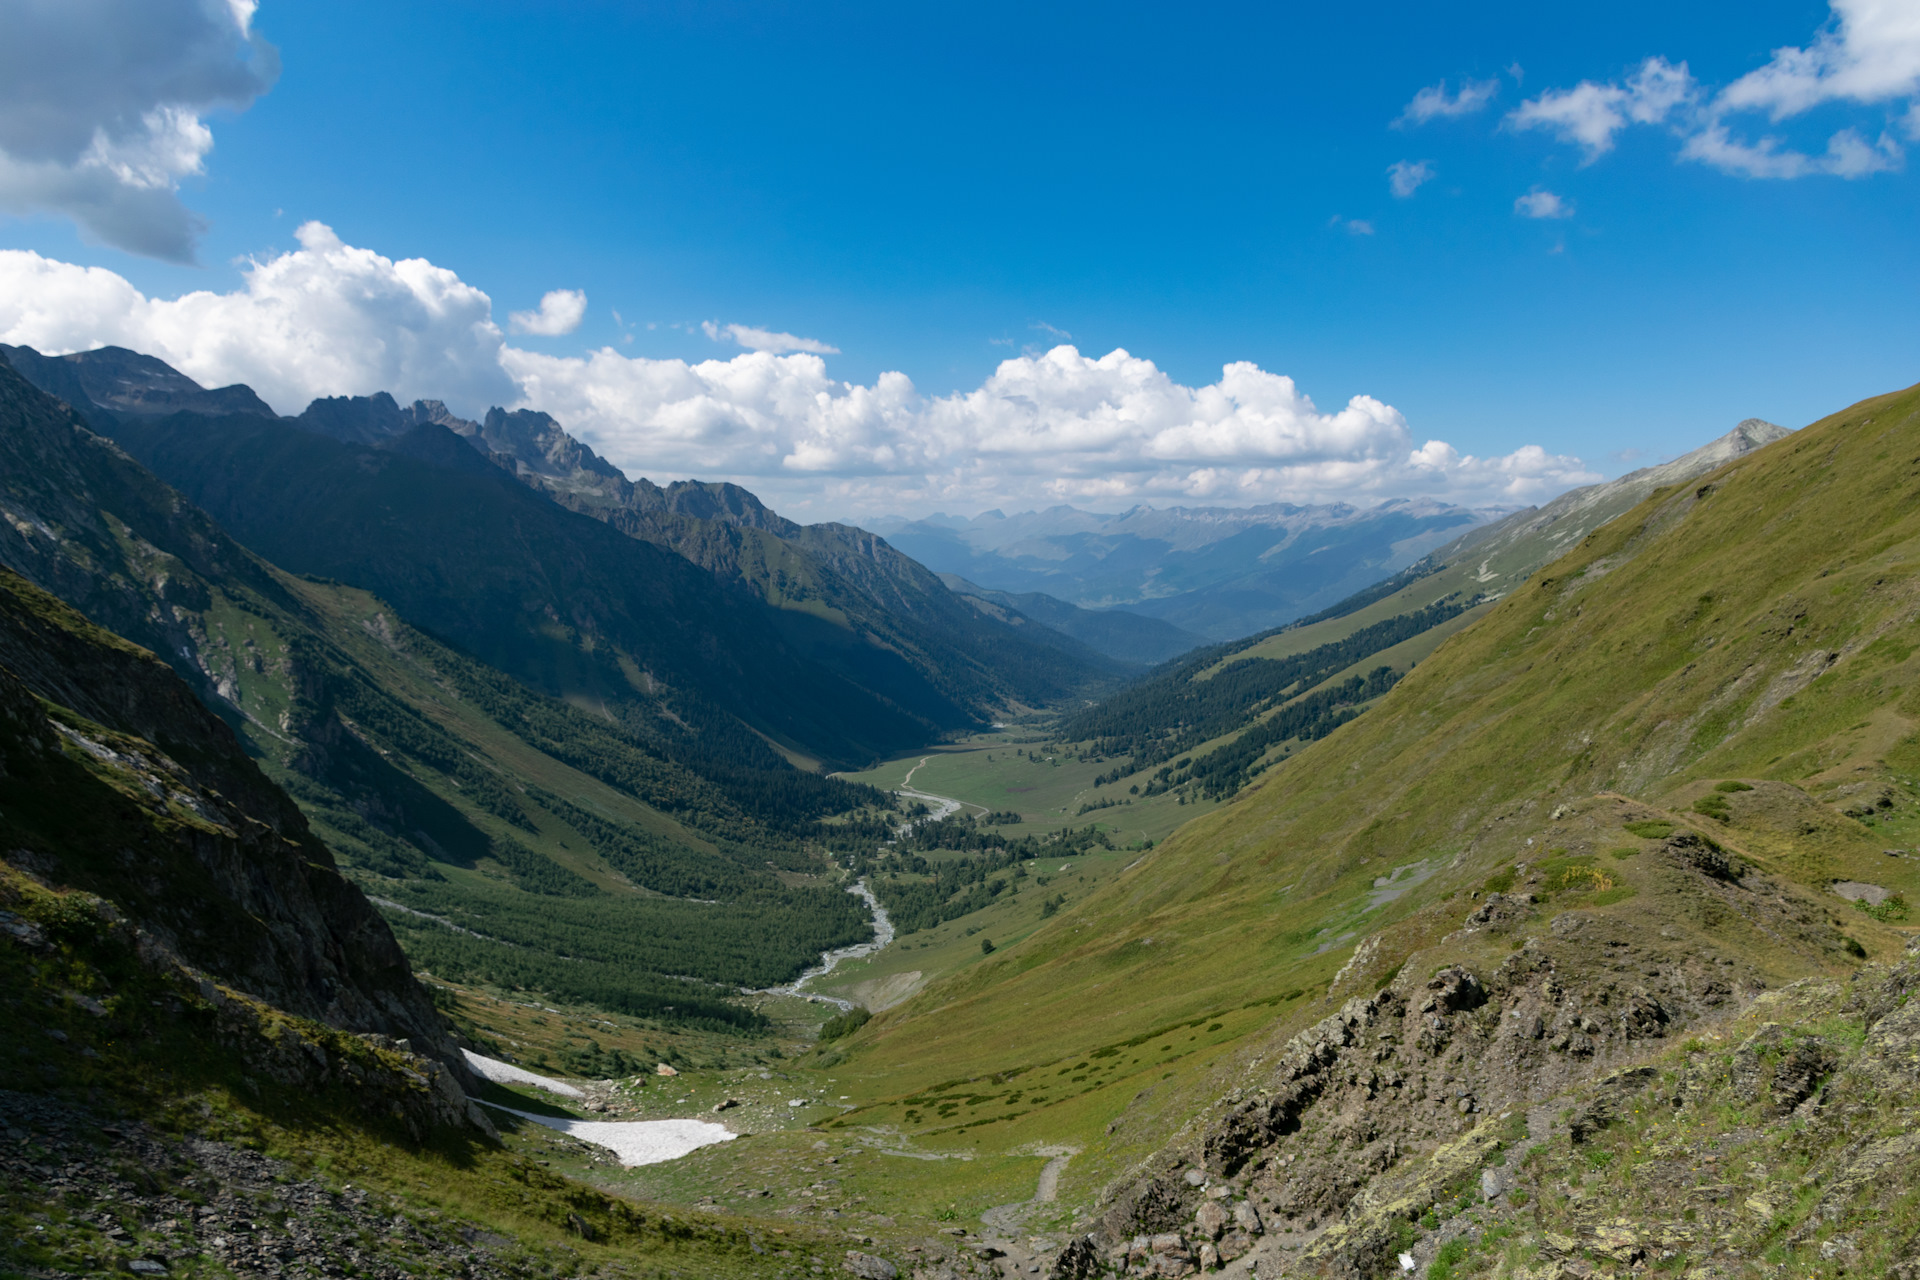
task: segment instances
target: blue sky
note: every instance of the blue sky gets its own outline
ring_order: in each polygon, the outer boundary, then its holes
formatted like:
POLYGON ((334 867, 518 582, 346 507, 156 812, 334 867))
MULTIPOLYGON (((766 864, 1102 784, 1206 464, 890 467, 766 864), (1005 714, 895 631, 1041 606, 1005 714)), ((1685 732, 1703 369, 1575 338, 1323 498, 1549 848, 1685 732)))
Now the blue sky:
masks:
MULTIPOLYGON (((243 290, 246 266, 300 251, 295 229, 312 221, 387 262, 423 258, 483 293, 519 362, 503 380, 484 353, 412 365, 342 359, 318 367, 476 412, 497 397, 549 408, 632 472, 733 474, 805 514, 857 514, 897 497, 965 510, 1062 498, 1083 505, 1430 494, 1455 501, 1514 502, 1687 449, 1752 414, 1793 426, 1920 377, 1913 102, 1920 3, 1657 5, 1144 6, 264 2, 250 30, 278 52, 234 55, 258 73, 254 86, 200 91, 212 146, 178 181, 178 202, 205 222, 190 266, 112 247, 57 197, 1 193, 0 248, 117 273, 145 300, 243 290), (696 429, 671 416, 717 397, 662 389, 680 370, 613 363, 590 377, 586 352, 690 363, 741 357, 727 324, 810 339, 824 378, 794 384, 885 391, 884 374, 905 373, 912 391, 799 443, 737 402, 696 429), (1138 361, 1178 388, 1207 388, 1231 361, 1292 378, 1320 416, 1291 401, 1254 426, 1120 442, 1101 415, 959 428, 968 397, 1071 413, 1077 400, 1159 396, 1138 361), (1651 57, 1686 66, 1688 103, 1583 144, 1575 135, 1609 91, 1622 118, 1663 110, 1632 81, 1651 57), (1775 83, 1751 110, 1715 97, 1772 62, 1781 48, 1829 52, 1809 105, 1775 83), (1358 462, 1432 440, 1487 462, 1530 446, 1557 463, 1371 471, 1358 462), (562 334, 512 333, 508 318, 556 288, 585 291, 579 327, 562 334), (1008 357, 1035 359, 1067 341, 1088 361, 1124 347, 1137 365, 994 372, 1008 357), (1689 159, 1711 116, 1736 144, 1779 138, 1771 160, 1689 159), (1409 120, 1416 93, 1442 84, 1478 109, 1409 120), (1530 127, 1514 112, 1585 83, 1597 92, 1530 127), (1326 424, 1359 395, 1397 414, 1326 424), (1865 158, 1827 162, 1830 137, 1852 129, 1865 158), (1399 162, 1424 181, 1396 198, 1388 169, 1399 162)), ((97 299, 60 323, 0 316, 8 340, 58 347, 143 336, 196 375, 286 383, 275 405, 320 386, 286 351, 209 357, 181 328, 131 329, 97 299)), ((33 139, 0 126, 0 148, 23 158, 33 139)), ((94 57, 79 38, 48 58, 94 57)))

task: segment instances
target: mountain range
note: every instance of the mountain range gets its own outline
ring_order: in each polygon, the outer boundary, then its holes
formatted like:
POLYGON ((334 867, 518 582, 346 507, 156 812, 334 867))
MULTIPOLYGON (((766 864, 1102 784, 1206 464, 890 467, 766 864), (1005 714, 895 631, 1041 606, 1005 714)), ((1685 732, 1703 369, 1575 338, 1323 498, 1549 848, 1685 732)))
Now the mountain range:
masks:
POLYGON ((543 415, 336 396, 279 419, 244 388, 203 389, 156 360, 116 349, 55 358, 12 347, 0 367, 0 998, 13 1034, 0 1061, 11 1132, 0 1148, 0 1269, 22 1273, 688 1274, 893 1279, 1423 1275, 1428 1280, 1593 1280, 1637 1274, 1920 1280, 1920 1001, 1920 856, 1920 387, 1870 399, 1795 432, 1752 419, 1688 456, 1518 512, 1266 510, 1215 539, 1195 512, 1034 518, 1003 560, 1161 579, 1154 556, 1181 555, 1189 606, 1226 611, 1241 590, 1281 613, 1282 564, 1305 565, 1286 622, 1197 650, 1172 622, 929 569, 872 531, 791 524, 735 486, 629 481, 543 415), (753 1135, 637 1169, 577 1140, 635 1116, 753 1135), (770 989, 876 929, 854 881, 899 918, 831 989, 862 1005, 836 1015, 770 989), (954 792, 940 818, 830 769, 887 757, 868 779, 954 792), (1117 815, 1152 812, 1169 824, 1121 848, 1117 815))
POLYGON ((1323 608, 1408 565, 1467 529, 1506 514, 1505 509, 1469 509, 1429 500, 1394 500, 1375 506, 1270 504, 1245 508, 1138 507, 1112 516, 1064 506, 1009 516, 995 510, 970 519, 943 516, 881 519, 869 523, 898 549, 934 570, 992 591, 1022 595, 1039 592, 1085 609, 1121 611, 1158 619, 1205 640, 1228 641, 1266 630, 1323 608))
POLYGON ((631 484, 542 414, 492 412, 483 425, 459 420, 435 402, 400 409, 389 396, 319 399, 295 420, 262 415, 244 387, 202 391, 160 362, 112 347, 55 359, 11 347, 6 355, 47 390, 77 392, 103 429, 267 559, 296 572, 356 583, 386 597, 407 617, 553 695, 590 704, 651 704, 660 688, 717 705, 798 758, 845 765, 1112 677, 1118 665, 1050 628, 999 624, 960 602, 935 577, 873 537, 842 526, 794 526, 732 486, 631 484))

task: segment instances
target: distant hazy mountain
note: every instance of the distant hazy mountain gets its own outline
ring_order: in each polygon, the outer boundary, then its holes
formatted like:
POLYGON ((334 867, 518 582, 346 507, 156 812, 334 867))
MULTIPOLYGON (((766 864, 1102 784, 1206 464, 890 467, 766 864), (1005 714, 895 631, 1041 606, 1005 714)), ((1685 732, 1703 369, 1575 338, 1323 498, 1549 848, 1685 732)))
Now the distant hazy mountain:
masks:
POLYGON ((1278 626, 1324 607, 1402 569, 1468 529, 1505 514, 1505 509, 1472 509, 1426 500, 1396 500, 1365 510, 1346 504, 1307 506, 1272 504, 1243 509, 1138 507, 1113 516, 1063 506, 1011 516, 993 510, 971 520, 939 515, 917 520, 882 518, 868 523, 900 550, 931 568, 992 590, 1013 593, 1039 592, 1087 609, 1117 609, 1159 619, 1212 640, 1229 640, 1278 626))
POLYGON ((982 587, 948 572, 939 576, 950 590, 983 606, 1011 611, 1072 638, 1109 657, 1125 662, 1154 665, 1188 652, 1207 643, 1205 638, 1159 619, 1119 609, 1104 610, 1086 609, 1040 592, 1010 593, 982 587))

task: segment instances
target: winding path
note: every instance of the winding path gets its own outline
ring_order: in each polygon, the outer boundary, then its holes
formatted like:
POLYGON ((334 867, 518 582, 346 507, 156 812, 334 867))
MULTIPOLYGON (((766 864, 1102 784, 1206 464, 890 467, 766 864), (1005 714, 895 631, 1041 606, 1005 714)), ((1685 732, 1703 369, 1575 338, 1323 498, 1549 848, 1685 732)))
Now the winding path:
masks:
POLYGON ((918 825, 941 820, 966 807, 963 801, 922 791, 911 786, 913 776, 933 758, 929 756, 922 758, 906 775, 895 794, 930 803, 933 807, 931 812, 924 817, 903 824, 898 830, 903 833, 918 825))
POLYGON ((1080 1148, 1071 1146, 1048 1146, 1033 1150, 1032 1154, 1049 1157, 1039 1174, 1034 1195, 1030 1200, 989 1208, 981 1216, 981 1222, 993 1233, 982 1237, 981 1242, 1005 1253, 1017 1269, 1026 1267, 1034 1261, 1036 1252, 1053 1247, 1052 1242, 1025 1235, 1027 1219, 1040 1207, 1056 1201, 1060 1178, 1073 1156, 1079 1153, 1080 1148))

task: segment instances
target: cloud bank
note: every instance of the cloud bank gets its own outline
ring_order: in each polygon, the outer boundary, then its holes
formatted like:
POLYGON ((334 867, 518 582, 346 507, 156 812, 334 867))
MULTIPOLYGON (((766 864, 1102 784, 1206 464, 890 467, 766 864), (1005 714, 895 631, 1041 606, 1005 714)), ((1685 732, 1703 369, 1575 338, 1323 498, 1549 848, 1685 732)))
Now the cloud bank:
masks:
POLYGON ((1778 48, 1767 63, 1714 93, 1701 86, 1684 64, 1652 56, 1622 82, 1584 81, 1572 88, 1551 90, 1523 103, 1505 118, 1512 130, 1543 130, 1582 148, 1582 164, 1591 164, 1614 148, 1616 136, 1633 124, 1663 126, 1681 139, 1680 157, 1747 178, 1789 179, 1819 174, 1854 179, 1902 167, 1905 156, 1896 132, 1920 142, 1920 6, 1909 0, 1831 0, 1832 19, 1807 45, 1778 48), (1887 108, 1871 141, 1856 125, 1829 134, 1822 150, 1799 148, 1774 134, 1749 138, 1747 116, 1763 115, 1775 125, 1830 104, 1887 108))
POLYGON ((258 0, 27 0, 7 6, 5 39, 0 39, 0 212, 21 215, 48 212, 72 218, 90 239, 135 253, 173 261, 190 261, 203 224, 177 198, 181 180, 201 173, 214 140, 204 118, 216 109, 242 110, 272 86, 279 73, 278 53, 250 28, 258 0))
POLYGON ((1289 378, 1241 361, 1227 364, 1210 384, 1189 387, 1126 349, 1092 357, 1067 344, 1005 360, 976 389, 926 395, 903 372, 881 373, 868 386, 834 379, 822 354, 757 350, 698 362, 624 355, 610 347, 566 356, 514 347, 494 322, 488 295, 424 259, 396 260, 343 243, 323 224, 300 227, 298 249, 247 266, 238 290, 149 299, 114 272, 0 250, 0 340, 56 353, 114 343, 157 355, 209 386, 246 381, 281 413, 296 413, 314 396, 392 391, 399 399, 440 398, 472 416, 492 404, 543 409, 632 476, 737 480, 806 518, 871 514, 933 503, 959 509, 1060 501, 1111 508, 1138 502, 1370 501, 1417 494, 1469 503, 1533 501, 1596 478, 1581 461, 1529 446, 1500 457, 1475 458, 1442 441, 1418 441, 1400 411, 1364 394, 1324 411, 1289 378))

